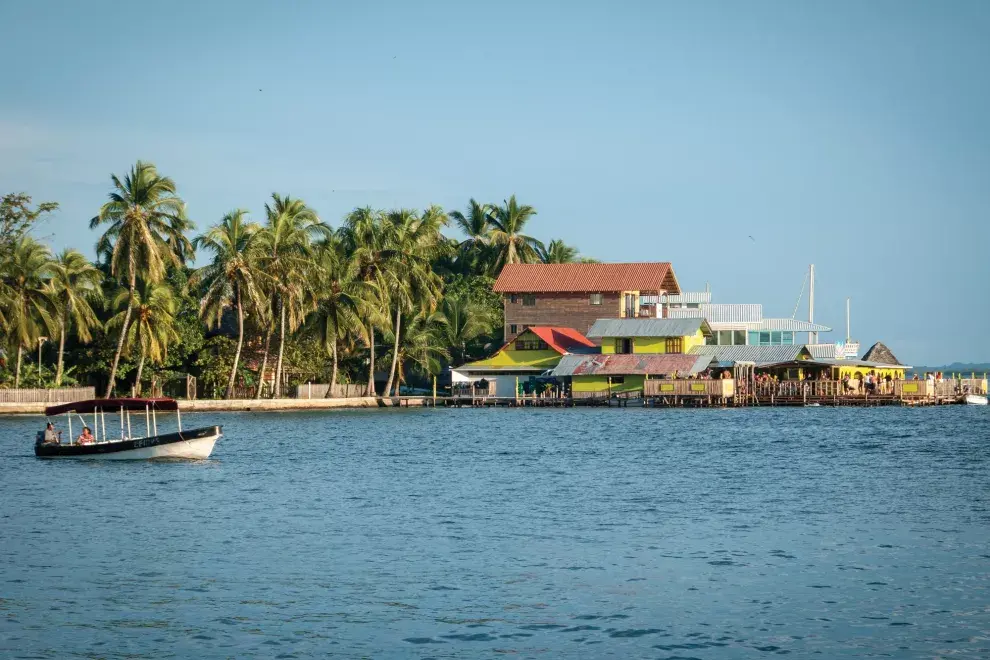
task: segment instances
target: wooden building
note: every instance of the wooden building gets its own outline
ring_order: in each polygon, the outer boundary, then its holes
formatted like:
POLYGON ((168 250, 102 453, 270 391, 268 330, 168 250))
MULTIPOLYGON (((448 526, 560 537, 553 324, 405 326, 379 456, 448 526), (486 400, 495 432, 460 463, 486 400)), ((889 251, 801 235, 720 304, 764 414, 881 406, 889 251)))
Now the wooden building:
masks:
POLYGON ((661 306, 655 302, 665 294, 680 294, 680 288, 670 262, 646 263, 572 264, 509 264, 503 268, 494 286, 494 291, 503 295, 505 315, 504 337, 507 343, 530 326, 552 326, 573 328, 584 335, 599 318, 662 317, 661 306))

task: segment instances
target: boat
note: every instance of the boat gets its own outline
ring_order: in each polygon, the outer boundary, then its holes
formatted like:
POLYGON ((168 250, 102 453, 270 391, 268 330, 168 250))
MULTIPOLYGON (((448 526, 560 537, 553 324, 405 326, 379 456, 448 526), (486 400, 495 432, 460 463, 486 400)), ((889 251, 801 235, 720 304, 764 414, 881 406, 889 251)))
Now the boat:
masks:
POLYGON ((966 394, 963 398, 965 403, 969 405, 988 405, 988 397, 984 395, 966 394))
POLYGON ((168 398, 118 398, 88 400, 51 406, 44 411, 55 431, 49 441, 45 441, 46 432, 39 432, 35 445, 35 456, 46 458, 58 458, 130 460, 169 458, 188 459, 204 459, 209 457, 217 440, 222 436, 222 426, 214 425, 183 431, 177 400, 168 398), (158 413, 175 412, 177 421, 178 432, 158 434, 158 413), (68 438, 62 442, 61 431, 55 430, 52 418, 65 415, 68 438), (107 414, 119 416, 119 434, 116 424, 111 424, 111 431, 107 430, 107 414), (73 415, 84 430, 79 438, 73 437, 73 415), (132 428, 132 413, 136 411, 138 419, 132 428), (141 421, 144 427, 141 435, 141 421))

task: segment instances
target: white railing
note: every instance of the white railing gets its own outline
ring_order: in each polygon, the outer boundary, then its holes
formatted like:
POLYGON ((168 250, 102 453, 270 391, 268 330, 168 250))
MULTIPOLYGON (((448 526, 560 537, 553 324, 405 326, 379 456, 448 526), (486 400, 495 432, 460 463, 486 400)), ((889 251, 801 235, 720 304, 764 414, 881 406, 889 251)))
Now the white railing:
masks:
POLYGON ((36 388, 0 389, 0 403, 62 403, 92 399, 96 398, 95 387, 72 387, 52 389, 36 388))

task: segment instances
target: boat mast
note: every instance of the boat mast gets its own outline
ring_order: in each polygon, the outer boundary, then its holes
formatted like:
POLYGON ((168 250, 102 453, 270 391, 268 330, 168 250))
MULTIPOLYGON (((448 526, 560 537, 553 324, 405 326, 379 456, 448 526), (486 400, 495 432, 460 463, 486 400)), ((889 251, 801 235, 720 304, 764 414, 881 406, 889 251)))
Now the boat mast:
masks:
MULTIPOLYGON (((809 305, 809 323, 814 323, 814 309, 815 287, 815 268, 814 264, 810 264, 809 305)), ((808 336, 809 340, 809 344, 818 344, 818 333, 809 331, 808 336)))
POLYGON ((846 323, 847 329, 846 340, 847 344, 851 338, 850 325, 850 299, 851 298, 847 297, 846 304, 846 323))

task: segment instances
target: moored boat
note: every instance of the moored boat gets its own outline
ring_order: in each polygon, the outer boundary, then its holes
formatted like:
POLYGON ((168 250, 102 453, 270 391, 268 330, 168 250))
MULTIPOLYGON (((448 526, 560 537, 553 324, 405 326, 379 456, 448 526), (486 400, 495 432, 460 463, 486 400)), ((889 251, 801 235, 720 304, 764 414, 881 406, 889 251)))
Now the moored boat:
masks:
POLYGON ((63 443, 60 432, 51 423, 46 431, 39 432, 35 445, 35 453, 37 457, 56 458, 135 460, 162 458, 202 459, 209 457, 217 440, 222 436, 222 426, 214 425, 183 431, 177 401, 167 398, 120 398, 88 400, 47 407, 45 413, 49 418, 65 414, 69 440, 63 443), (178 430, 170 433, 158 434, 158 416, 159 412, 175 412, 178 430), (83 429, 83 433, 73 439, 72 426, 73 415, 77 418, 83 429), (106 413, 111 415, 111 432, 107 432, 106 413), (136 412, 137 422, 132 425, 132 412, 136 412), (115 415, 119 418, 119 427, 112 423, 115 415), (142 420, 144 424, 144 435, 139 435, 142 420))
POLYGON ((968 394, 964 396, 964 402, 969 405, 988 405, 988 398, 984 395, 968 394))

